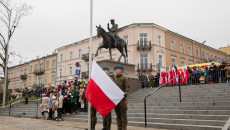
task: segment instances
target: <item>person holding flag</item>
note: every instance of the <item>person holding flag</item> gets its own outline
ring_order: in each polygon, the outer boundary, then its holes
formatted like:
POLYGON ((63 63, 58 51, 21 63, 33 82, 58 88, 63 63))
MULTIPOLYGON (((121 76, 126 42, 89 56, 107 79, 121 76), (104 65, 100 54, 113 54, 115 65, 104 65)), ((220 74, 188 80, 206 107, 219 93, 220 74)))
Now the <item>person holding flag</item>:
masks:
POLYGON ((118 130, 127 130, 127 122, 128 124, 127 117, 127 103, 126 98, 128 93, 130 89, 130 87, 127 77, 126 78, 123 74, 123 70, 124 70, 123 66, 115 66, 114 68, 116 73, 116 77, 115 77, 114 81, 116 84, 125 94, 124 98, 121 100, 119 104, 115 107, 115 111, 117 116, 117 122, 118 130))
MULTIPOLYGON (((103 117, 104 118, 111 113, 111 112, 115 107, 115 111, 117 115, 118 123, 118 128, 121 128, 126 129, 127 123, 127 117, 126 113, 127 109, 127 105, 125 96, 128 94, 123 92, 123 91, 127 92, 129 91, 129 87, 128 83, 124 83, 128 80, 122 75, 123 69, 116 69, 117 74, 114 81, 106 74, 96 62, 97 61, 93 61, 92 65, 92 69, 90 79, 85 95, 86 99, 90 102, 97 112, 99 112, 103 117)), ((95 130, 95 125, 91 124, 93 123, 93 118, 88 127, 94 130, 95 130)), ((92 111, 92 115, 89 115, 89 117, 92 117, 93 113, 92 111)), ((93 117, 96 117, 96 113, 95 116, 93 117)), ((111 128, 106 128, 109 129, 111 128)))
MULTIPOLYGON (((111 126, 111 121, 112 117, 111 112, 104 118, 103 119, 103 129, 101 130, 110 130, 111 126)), ((95 128, 97 121, 97 117, 96 115, 97 111, 92 105, 91 107, 91 129, 94 130, 95 130, 95 128)), ((113 79, 109 74, 109 67, 104 67, 102 68, 105 73, 112 79, 113 79)))

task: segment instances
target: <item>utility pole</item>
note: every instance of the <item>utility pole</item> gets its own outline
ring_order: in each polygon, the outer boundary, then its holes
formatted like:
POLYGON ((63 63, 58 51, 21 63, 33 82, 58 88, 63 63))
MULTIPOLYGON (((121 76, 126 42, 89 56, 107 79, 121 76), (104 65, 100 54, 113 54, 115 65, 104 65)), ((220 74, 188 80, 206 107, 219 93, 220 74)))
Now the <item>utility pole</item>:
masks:
POLYGON ((7 72, 8 74, 7 70, 8 72, 8 52, 9 42, 11 34, 10 26, 11 20, 11 11, 1 0, 0 2, 5 8, 6 8, 9 13, 9 21, 8 25, 9 23, 8 30, 8 38, 6 47, 6 51, 5 55, 6 59, 5 68, 4 83, 3 94, 3 102, 2 106, 4 109, 5 105, 6 93, 7 82, 8 76, 7 72))

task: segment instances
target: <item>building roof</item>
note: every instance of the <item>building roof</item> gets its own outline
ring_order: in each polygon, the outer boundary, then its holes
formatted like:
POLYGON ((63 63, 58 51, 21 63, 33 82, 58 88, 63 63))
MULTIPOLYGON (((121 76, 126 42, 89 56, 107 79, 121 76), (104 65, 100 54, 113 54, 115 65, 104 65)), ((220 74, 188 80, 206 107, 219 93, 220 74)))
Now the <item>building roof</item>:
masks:
POLYGON ((35 61, 38 60, 45 58, 46 58, 57 55, 57 53, 55 53, 50 55, 44 56, 42 57, 37 59, 26 62, 22 64, 14 65, 16 66, 9 67, 9 69, 17 68, 17 67, 25 65, 35 61))

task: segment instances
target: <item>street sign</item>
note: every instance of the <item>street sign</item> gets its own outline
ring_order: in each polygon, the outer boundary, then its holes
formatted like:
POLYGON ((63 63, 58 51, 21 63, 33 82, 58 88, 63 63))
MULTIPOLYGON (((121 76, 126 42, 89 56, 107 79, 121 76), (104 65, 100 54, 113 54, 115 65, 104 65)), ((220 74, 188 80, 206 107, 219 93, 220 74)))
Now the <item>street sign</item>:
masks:
POLYGON ((75 67, 80 67, 80 63, 78 62, 77 61, 75 65, 77 66, 75 67))
POLYGON ((76 70, 76 75, 80 75, 80 70, 76 70))

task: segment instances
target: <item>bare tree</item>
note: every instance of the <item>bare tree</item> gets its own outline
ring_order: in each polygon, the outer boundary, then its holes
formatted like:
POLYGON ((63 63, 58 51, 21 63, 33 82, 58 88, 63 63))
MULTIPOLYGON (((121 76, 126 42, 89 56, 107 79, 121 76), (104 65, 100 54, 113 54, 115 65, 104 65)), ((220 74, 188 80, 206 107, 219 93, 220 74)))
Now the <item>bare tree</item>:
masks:
MULTIPOLYGON (((13 53, 14 55, 14 52, 8 52, 8 47, 11 39, 16 29, 19 25, 23 17, 29 15, 32 10, 32 7, 27 5, 26 3, 22 3, 19 5, 13 5, 11 1, 12 0, 0 0, 0 71, 2 70, 4 75, 5 75, 5 71, 4 71, 7 66, 9 60, 8 60, 13 53)), ((3 78, 5 78, 7 79, 6 86, 6 91, 7 89, 8 90, 8 73, 7 76, 3 78)), ((6 97, 8 97, 8 91, 7 91, 6 95, 6 97)), ((6 98, 6 103, 8 99, 8 98, 6 98)))

